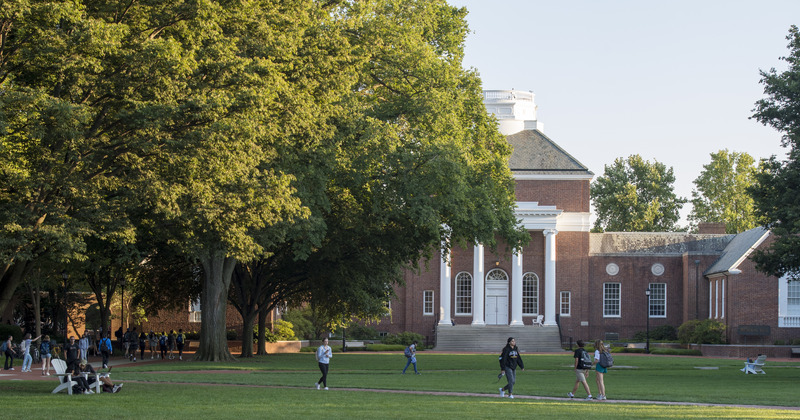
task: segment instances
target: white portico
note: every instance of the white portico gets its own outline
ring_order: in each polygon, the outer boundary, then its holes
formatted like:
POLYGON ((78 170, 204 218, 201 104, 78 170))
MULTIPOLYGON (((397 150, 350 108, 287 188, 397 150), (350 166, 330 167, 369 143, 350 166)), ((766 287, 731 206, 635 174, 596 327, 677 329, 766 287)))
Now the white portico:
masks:
POLYGON ((471 270, 461 267, 453 273, 450 256, 444 252, 440 262, 439 326, 452 326, 454 316, 461 318, 471 316, 471 327, 498 325, 520 327, 525 324, 524 317, 530 318, 543 315, 544 326, 555 326, 559 306, 556 265, 558 258, 556 235, 560 232, 589 232, 590 226, 588 202, 559 204, 560 190, 585 188, 588 193, 588 185, 593 176, 591 172, 542 133, 543 125, 537 119, 533 92, 507 91, 484 91, 484 105, 498 119, 500 131, 505 134, 514 151, 508 163, 517 184, 516 212, 520 225, 530 232, 532 240, 539 244, 535 259, 544 261, 526 261, 521 249, 511 256, 510 271, 507 260, 501 268, 498 260, 495 267, 486 264, 486 250, 480 244, 473 247, 471 270), (544 249, 543 257, 541 251, 542 241, 544 249), (535 199, 546 200, 543 204, 535 199))

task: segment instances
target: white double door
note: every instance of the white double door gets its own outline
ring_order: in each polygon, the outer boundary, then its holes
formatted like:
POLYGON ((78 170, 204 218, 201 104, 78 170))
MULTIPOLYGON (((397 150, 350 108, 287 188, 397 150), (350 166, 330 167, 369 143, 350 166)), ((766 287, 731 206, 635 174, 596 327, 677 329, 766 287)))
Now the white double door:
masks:
POLYGON ((485 300, 485 321, 486 325, 508 325, 509 321, 508 290, 508 281, 504 282, 487 282, 485 300))

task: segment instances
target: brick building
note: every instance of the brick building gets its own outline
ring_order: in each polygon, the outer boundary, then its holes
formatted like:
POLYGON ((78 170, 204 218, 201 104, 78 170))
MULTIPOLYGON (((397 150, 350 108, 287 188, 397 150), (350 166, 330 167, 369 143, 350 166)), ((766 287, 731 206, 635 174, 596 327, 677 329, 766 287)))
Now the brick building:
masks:
MULTIPOLYGON (((649 318, 650 329, 663 325, 679 326, 687 320, 713 318, 727 324, 729 343, 763 343, 800 338, 800 285, 758 273, 749 257, 754 250, 768 242, 769 232, 760 228, 729 236, 719 224, 703 225, 698 234, 674 233, 590 233, 590 183, 594 174, 544 134, 542 125, 537 119, 533 93, 509 91, 485 91, 485 107, 499 119, 500 129, 514 149, 508 164, 516 181, 517 215, 532 237, 529 245, 516 255, 495 255, 480 245, 468 249, 454 248, 451 253, 421 264, 419 274, 405 273, 405 286, 396 288, 397 298, 390 303, 391 315, 379 323, 378 330, 390 332, 414 331, 437 343, 437 349, 458 348, 471 340, 471 345, 511 332, 518 337, 546 330, 559 331, 555 336, 589 339, 619 336, 622 340, 644 330, 649 318), (537 317, 542 319, 543 327, 532 326, 537 317), (461 340, 449 341, 452 334, 461 335, 461 340)), ((528 337, 529 347, 545 339, 532 335, 528 337)))

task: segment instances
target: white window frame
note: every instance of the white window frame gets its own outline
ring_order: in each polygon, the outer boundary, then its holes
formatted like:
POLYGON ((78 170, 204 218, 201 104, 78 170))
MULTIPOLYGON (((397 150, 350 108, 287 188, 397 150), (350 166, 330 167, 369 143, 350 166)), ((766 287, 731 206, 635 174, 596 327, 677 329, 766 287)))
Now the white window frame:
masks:
POLYGON ((455 287, 456 291, 455 308, 455 315, 461 315, 463 316, 472 315, 472 288, 473 282, 472 275, 467 272, 461 272, 456 275, 455 287), (461 311, 462 308, 467 308, 467 311, 461 311))
POLYGON ((778 296, 778 327, 783 328, 800 328, 800 280, 791 281, 787 275, 779 279, 778 296))
POLYGON ((652 292, 649 297, 648 308, 648 314, 650 318, 667 318, 667 283, 650 283, 648 286, 652 292), (663 305, 663 314, 654 314, 654 305, 659 305, 659 300, 661 305, 663 305), (657 295, 663 291, 663 299, 657 295))
POLYGON ((571 316, 571 291, 560 291, 560 316, 571 316), (564 310, 566 304, 566 313, 564 310), (566 297, 566 302, 565 300, 566 297))
POLYGON ((603 284, 603 318, 621 318, 621 304, 622 300, 621 293, 621 283, 617 282, 607 282, 603 284), (616 302, 617 313, 609 312, 609 304, 613 305, 616 300, 616 302), (612 288, 616 288, 616 297, 612 296, 609 296, 609 292, 613 292, 612 288))
POLYGON ((538 307, 539 309, 539 279, 538 275, 532 272, 528 272, 523 275, 522 283, 523 282, 522 302, 523 314, 525 316, 534 316, 539 314, 538 307), (526 300, 532 300, 532 304, 527 305, 528 306, 533 308, 533 311, 526 311, 526 300), (526 288, 526 283, 528 284, 533 283, 534 287, 532 288, 526 288))
POLYGON ((423 290, 423 315, 434 315, 434 290, 423 290), (430 308, 428 311, 428 307, 430 308))

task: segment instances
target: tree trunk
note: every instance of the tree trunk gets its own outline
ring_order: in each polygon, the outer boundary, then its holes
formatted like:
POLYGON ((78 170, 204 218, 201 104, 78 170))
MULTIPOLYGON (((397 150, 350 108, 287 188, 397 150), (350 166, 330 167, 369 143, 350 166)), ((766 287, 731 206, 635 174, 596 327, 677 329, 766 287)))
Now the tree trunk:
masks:
POLYGON ((27 286, 30 295, 33 308, 35 327, 33 335, 35 337, 41 336, 41 296, 39 284, 40 280, 41 279, 37 278, 36 285, 32 285, 28 281, 27 286))
POLYGON ((246 357, 253 358, 253 327, 255 319, 256 313, 251 313, 243 317, 242 349, 240 357, 246 357))
POLYGON ((0 280, 0 314, 5 313, 7 307, 12 300, 16 290, 22 282, 27 272, 31 265, 31 261, 18 261, 13 264, 13 266, 4 271, 3 277, 0 280))
POLYGON ((264 355, 268 354, 266 350, 266 339, 265 337, 268 311, 265 304, 258 312, 258 336, 257 355, 264 355))
POLYGON ((230 353, 227 343, 226 330, 226 314, 228 293, 232 274, 236 264, 235 258, 225 256, 224 252, 218 251, 200 259, 204 272, 204 280, 201 298, 201 305, 202 317, 199 347, 194 360, 205 361, 231 361, 235 360, 230 353))

